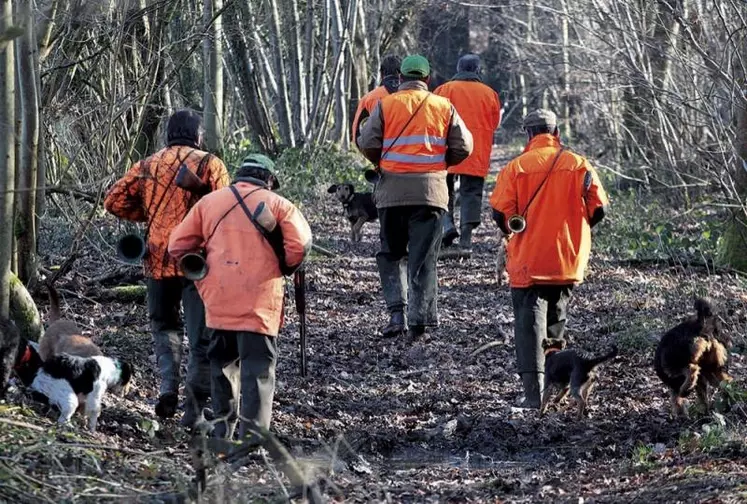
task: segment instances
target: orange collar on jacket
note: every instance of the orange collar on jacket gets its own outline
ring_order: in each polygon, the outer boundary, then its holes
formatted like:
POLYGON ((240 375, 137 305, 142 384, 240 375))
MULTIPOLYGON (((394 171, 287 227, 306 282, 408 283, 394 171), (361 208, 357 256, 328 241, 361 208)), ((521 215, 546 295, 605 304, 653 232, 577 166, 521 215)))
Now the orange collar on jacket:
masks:
POLYGON ((535 136, 529 140, 523 151, 525 153, 531 150, 547 147, 560 147, 561 145, 560 141, 557 137, 553 135, 548 133, 544 133, 535 136))

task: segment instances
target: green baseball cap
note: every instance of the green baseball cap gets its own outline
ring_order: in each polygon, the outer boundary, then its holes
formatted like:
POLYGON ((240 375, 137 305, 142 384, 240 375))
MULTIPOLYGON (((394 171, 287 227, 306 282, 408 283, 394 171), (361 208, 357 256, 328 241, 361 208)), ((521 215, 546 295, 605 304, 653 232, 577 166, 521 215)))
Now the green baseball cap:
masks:
POLYGON ((421 55, 415 54, 417 55, 409 55, 402 61, 400 69, 402 76, 416 78, 424 78, 430 76, 430 65, 427 59, 421 55))
POLYGON ((273 176, 274 180, 272 187, 273 191, 279 188, 279 183, 277 175, 275 173, 275 166, 273 161, 268 157, 262 154, 254 153, 246 156, 241 164, 241 168, 257 168, 266 170, 273 176))

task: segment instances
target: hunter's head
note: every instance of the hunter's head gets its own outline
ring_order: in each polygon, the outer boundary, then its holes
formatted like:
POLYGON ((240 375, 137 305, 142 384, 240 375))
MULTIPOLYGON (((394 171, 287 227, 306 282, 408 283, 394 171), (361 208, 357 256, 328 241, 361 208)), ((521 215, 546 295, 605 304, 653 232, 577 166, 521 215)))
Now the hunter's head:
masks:
POLYGON ((537 135, 544 134, 550 134, 558 136, 557 117, 555 113, 546 109, 537 109, 526 115, 523 120, 523 127, 529 138, 530 139, 537 135))
POLYGON ((174 112, 169 119, 167 126, 167 145, 185 145, 197 148, 202 143, 203 135, 202 120, 199 114, 193 110, 189 109, 184 109, 174 112))
POLYGON ((430 81, 430 65, 427 59, 421 55, 416 54, 408 56, 402 61, 400 68, 401 78, 403 82, 412 81, 421 81, 427 83, 430 81))

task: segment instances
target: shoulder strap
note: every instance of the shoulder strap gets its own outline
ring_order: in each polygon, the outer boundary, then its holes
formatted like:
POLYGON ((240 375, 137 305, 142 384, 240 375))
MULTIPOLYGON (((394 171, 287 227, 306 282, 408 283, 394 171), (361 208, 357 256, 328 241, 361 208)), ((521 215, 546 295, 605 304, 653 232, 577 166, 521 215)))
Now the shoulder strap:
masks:
POLYGON ((524 211, 520 214, 526 218, 526 215, 530 206, 540 191, 543 187, 557 163, 561 155, 565 151, 565 147, 561 147, 558 152, 553 161, 553 162, 544 178, 537 188, 525 207, 524 211))
MULTIPOLYGON (((281 270, 284 270, 286 266, 285 257, 285 252, 282 241, 277 240, 271 233, 259 224, 234 185, 231 185, 230 188, 247 217, 264 238, 265 238, 275 253, 280 264, 281 270)), ((276 229, 279 229, 279 223, 278 225, 276 229)))
POLYGON ((418 113, 428 99, 432 95, 428 91, 426 96, 421 102, 412 114, 392 143, 382 154, 380 159, 383 160, 390 150, 393 148, 408 126, 418 113))

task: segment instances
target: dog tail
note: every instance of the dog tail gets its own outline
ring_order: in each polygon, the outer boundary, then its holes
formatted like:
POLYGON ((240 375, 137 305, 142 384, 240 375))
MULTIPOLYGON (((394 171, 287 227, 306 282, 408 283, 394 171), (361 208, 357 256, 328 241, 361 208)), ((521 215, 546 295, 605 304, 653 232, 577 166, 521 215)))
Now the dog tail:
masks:
POLYGON ((701 322, 706 321, 704 320, 713 316, 713 309, 711 303, 707 299, 703 298, 697 298, 694 303, 694 305, 697 315, 698 320, 701 322))
POLYGON ((618 352, 618 347, 614 344, 613 344, 610 351, 606 354, 596 357, 592 358, 587 361, 591 368, 593 368, 607 361, 612 359, 617 356, 618 352))
POLYGON ((50 306, 48 319, 48 323, 52 323, 62 318, 60 308, 60 300, 59 295, 57 291, 52 284, 48 283, 46 286, 48 291, 50 306))

